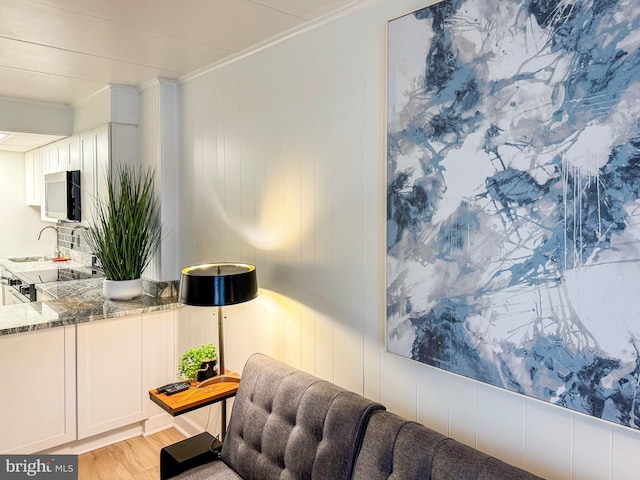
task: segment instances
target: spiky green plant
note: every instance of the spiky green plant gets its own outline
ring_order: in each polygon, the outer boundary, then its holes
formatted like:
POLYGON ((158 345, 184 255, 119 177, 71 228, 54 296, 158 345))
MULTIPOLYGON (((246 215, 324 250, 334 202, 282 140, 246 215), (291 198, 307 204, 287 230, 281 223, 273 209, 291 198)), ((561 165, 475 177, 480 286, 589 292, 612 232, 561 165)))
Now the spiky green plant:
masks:
POLYGON ((126 165, 117 167, 114 178, 107 178, 107 199, 95 199, 95 216, 87 228, 87 242, 93 253, 100 260, 106 278, 110 280, 130 280, 140 278, 158 247, 161 239, 162 231, 158 201, 154 193, 154 170, 126 165))

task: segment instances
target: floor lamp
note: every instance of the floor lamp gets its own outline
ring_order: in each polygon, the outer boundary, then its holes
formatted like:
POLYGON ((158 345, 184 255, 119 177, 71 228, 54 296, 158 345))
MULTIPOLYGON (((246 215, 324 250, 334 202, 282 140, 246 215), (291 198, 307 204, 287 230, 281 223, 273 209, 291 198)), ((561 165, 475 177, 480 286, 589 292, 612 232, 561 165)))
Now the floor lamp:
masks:
MULTIPOLYGON (((258 291, 256 269, 254 265, 239 263, 210 263, 190 266, 182 268, 179 287, 179 302, 188 305, 206 307, 217 306, 218 326, 218 348, 219 374, 200 383, 199 387, 213 383, 229 381, 239 381, 238 377, 225 374, 224 353, 224 331, 222 307, 247 302, 257 297, 258 291)), ((222 401, 222 437, 226 432, 226 402, 222 401)))

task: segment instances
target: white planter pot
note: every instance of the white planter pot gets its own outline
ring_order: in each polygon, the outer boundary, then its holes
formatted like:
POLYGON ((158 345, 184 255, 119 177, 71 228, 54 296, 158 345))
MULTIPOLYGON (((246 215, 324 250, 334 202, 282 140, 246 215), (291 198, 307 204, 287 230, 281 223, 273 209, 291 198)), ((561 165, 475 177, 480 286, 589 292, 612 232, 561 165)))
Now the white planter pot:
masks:
POLYGON ((130 280, 109 280, 105 279, 103 282, 103 293, 105 297, 114 300, 127 300, 138 296, 143 292, 142 282, 142 278, 130 280))

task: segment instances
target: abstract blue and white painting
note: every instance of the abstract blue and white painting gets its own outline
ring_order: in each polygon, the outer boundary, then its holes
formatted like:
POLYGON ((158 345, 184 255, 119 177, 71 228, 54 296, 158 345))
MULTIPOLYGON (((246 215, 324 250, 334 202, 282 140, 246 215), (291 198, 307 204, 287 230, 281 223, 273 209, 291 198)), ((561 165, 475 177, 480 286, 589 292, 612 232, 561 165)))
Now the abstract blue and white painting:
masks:
POLYGON ((449 371, 626 426, 640 429, 640 7, 637 0, 448 0, 388 22, 387 234, 386 281, 388 350, 449 371))

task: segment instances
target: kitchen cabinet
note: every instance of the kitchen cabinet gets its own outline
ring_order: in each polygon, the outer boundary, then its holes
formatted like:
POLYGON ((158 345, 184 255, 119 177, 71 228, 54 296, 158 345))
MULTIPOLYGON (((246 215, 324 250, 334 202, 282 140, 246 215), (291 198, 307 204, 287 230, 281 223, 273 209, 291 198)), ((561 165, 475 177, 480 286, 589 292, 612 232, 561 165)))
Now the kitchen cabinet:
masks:
POLYGON ((78 416, 78 440, 154 417, 166 417, 165 413, 149 400, 148 391, 175 378, 175 337, 176 314, 174 310, 149 313, 142 316, 130 316, 78 324, 77 360, 78 416))
MULTIPOLYGON (((45 173, 52 173, 60 171, 80 169, 80 137, 76 135, 71 137, 63 139, 35 150, 25 153, 25 190, 26 204, 33 206, 42 206, 42 201, 43 182, 45 173)), ((49 221, 54 221, 56 220, 47 218, 42 215, 42 220, 49 221)))
MULTIPOLYGON (((58 164, 59 154, 57 146, 54 144, 50 144, 40 148, 40 157, 41 161, 42 177, 40 190, 42 195, 41 200, 41 206, 44 207, 44 202, 45 202, 43 194, 44 190, 44 175, 58 171, 58 164)), ((41 208, 41 220, 44 221, 56 223, 57 219, 50 218, 45 215, 45 208, 41 208)))
POLYGON ((78 439, 82 439, 142 420, 144 416, 144 403, 149 399, 143 396, 142 381, 142 316, 129 316, 79 324, 77 332, 78 383, 77 387, 78 415, 78 439))
POLYGON ((66 170, 65 166, 69 164, 69 146, 67 142, 63 140, 63 141, 56 142, 55 147, 57 150, 57 163, 55 167, 55 171, 61 171, 66 170))
POLYGON ((59 171, 58 164, 59 154, 57 146, 53 143, 41 148, 41 156, 43 172, 45 174, 59 171))
POLYGON ((80 139, 78 134, 71 137, 63 139, 55 143, 58 153, 57 162, 55 171, 76 170, 80 168, 80 139))
MULTIPOLYGON (((34 173, 33 180, 36 184, 33 188, 38 191, 40 197, 35 205, 42 205, 43 201, 42 193, 44 188, 44 175, 48 173, 52 173, 69 170, 76 170, 80 169, 80 136, 76 135, 71 137, 66 138, 45 146, 35 151, 34 162, 39 153, 40 163, 40 170, 36 176, 34 173)), ((41 209, 41 220, 57 223, 57 220, 45 216, 44 209, 41 209)), ((29 193, 27 191, 27 203, 29 204, 29 193)))
POLYGON ((43 178, 42 165, 40 157, 40 149, 36 149, 25 153, 25 196, 26 204, 32 206, 40 206, 41 202, 43 183, 43 178))
POLYGON ((82 217, 84 222, 91 220, 94 216, 94 203, 107 198, 107 178, 115 172, 116 165, 125 164, 138 165, 138 137, 137 125, 114 123, 110 123, 80 135, 79 139, 80 151, 80 161, 82 196, 81 200, 83 213, 82 217))
POLYGON ((2 381, 0 388, 0 423, 2 430, 0 437, 0 454, 29 454, 69 442, 76 438, 75 353, 75 326, 63 326, 43 330, 0 336, 0 377, 2 381))
POLYGON ((177 369, 177 348, 176 344, 177 332, 177 310, 171 309, 148 313, 143 316, 142 356, 143 360, 143 382, 142 389, 144 398, 145 418, 151 424, 147 430, 154 431, 173 421, 167 413, 154 403, 150 401, 148 391, 175 380, 177 369))
POLYGON ((55 167, 51 165, 49 151, 50 153, 50 146, 46 146, 39 149, 41 164, 42 175, 53 172, 55 167))
MULTIPOLYGON (((40 189, 41 193, 44 174, 67 170, 81 170, 81 189, 82 221, 86 222, 93 218, 95 209, 95 202, 107 197, 107 179, 115 170, 115 166, 119 164, 138 164, 138 136, 137 125, 130 124, 109 123, 87 132, 67 138, 41 148, 40 153, 41 160, 40 189)), ((44 209, 41 209, 41 220, 55 222, 55 219, 47 218, 44 214, 44 209)))
POLYGON ((94 131, 91 131, 80 135, 79 144, 80 142, 80 159, 81 181, 81 198, 82 220, 85 224, 93 218, 95 195, 96 188, 95 183, 96 172, 100 170, 96 162, 96 140, 94 131))
MULTIPOLYGON (((122 305, 104 305, 106 318, 97 313, 104 302, 97 299, 78 302, 63 289, 51 288, 50 293, 68 299, 64 306, 57 302, 54 310, 49 302, 5 307, 3 329, 32 325, 35 330, 22 333, 0 335, 0 377, 3 381, 0 387, 0 454, 16 453, 25 454, 45 451, 72 454, 95 448, 135 432, 146 432, 159 430, 173 423, 172 418, 149 399, 149 390, 176 379, 176 336, 178 311, 164 300, 144 299, 122 305), (59 318, 76 318, 79 323, 63 327, 49 326, 59 318)), ((92 281, 81 293, 91 299, 102 285, 92 281)), ((11 277, 10 271, 5 270, 2 277, 11 277)), ((9 291, 15 291, 12 287, 2 284, 9 291)))
MULTIPOLYGON (((149 400, 148 391, 175 379, 177 310, 169 309, 147 313, 92 321, 79 324, 0 336, 0 377, 3 381, 0 387, 0 423, 2 430, 0 437, 0 454, 26 454, 63 448, 65 453, 73 453, 86 450, 88 445, 95 447, 95 434, 108 434, 119 428, 139 424, 147 431, 161 429, 172 423, 171 417, 149 400)), ((54 311, 47 313, 48 304, 42 303, 43 314, 54 315, 54 311)))

